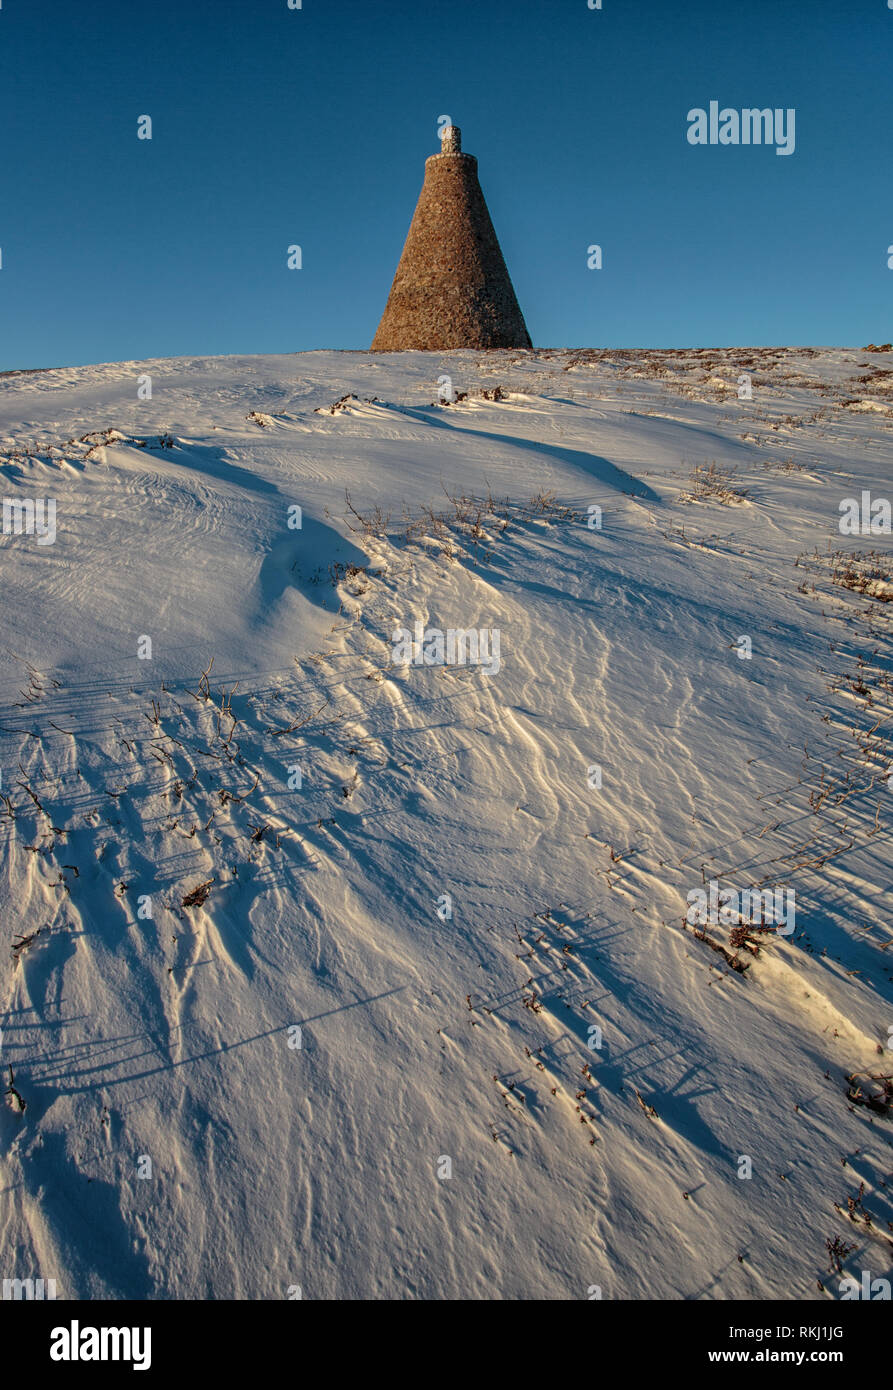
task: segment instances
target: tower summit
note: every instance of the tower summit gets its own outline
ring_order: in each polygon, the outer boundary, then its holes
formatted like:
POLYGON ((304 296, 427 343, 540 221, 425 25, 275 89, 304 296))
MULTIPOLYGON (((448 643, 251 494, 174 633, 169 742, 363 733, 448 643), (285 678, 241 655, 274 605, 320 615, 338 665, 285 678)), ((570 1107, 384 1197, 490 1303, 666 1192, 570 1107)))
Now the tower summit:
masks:
POLYGON ((424 181, 382 318, 371 346, 373 351, 519 348, 532 346, 478 179, 476 158, 461 151, 461 131, 454 125, 443 130, 441 152, 426 158, 424 181))

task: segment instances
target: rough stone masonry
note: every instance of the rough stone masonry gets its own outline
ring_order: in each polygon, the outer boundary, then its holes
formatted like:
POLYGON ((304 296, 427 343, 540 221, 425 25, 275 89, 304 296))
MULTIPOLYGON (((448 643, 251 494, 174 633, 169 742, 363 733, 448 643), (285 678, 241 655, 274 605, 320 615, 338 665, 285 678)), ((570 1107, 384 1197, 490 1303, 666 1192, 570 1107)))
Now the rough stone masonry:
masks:
POLYGON ((530 349, 532 345, 478 180, 476 157, 462 153, 460 128, 451 125, 444 129, 441 152, 426 159, 423 185, 383 315, 371 347, 375 351, 513 348, 530 349))

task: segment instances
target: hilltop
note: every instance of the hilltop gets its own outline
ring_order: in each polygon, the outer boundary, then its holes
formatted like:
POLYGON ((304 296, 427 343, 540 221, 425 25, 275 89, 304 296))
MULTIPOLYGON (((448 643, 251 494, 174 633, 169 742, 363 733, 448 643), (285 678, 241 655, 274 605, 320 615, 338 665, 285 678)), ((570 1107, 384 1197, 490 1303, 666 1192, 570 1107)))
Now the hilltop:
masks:
POLYGON ((893 954, 889 912, 891 713, 890 534, 840 535, 843 499, 890 493, 893 353, 789 348, 654 352, 561 350, 164 359, 15 374, 0 379, 0 496, 55 502, 55 536, 0 535, 1 1061, 15 1088, 0 1111, 0 1236, 19 1277, 56 1278, 61 1298, 310 1298, 839 1298, 840 1272, 890 1277, 893 954), (691 895, 713 882, 737 892, 766 887, 796 894, 794 930, 685 920, 691 895), (395 630, 424 633, 498 635, 498 666, 395 663, 395 630))

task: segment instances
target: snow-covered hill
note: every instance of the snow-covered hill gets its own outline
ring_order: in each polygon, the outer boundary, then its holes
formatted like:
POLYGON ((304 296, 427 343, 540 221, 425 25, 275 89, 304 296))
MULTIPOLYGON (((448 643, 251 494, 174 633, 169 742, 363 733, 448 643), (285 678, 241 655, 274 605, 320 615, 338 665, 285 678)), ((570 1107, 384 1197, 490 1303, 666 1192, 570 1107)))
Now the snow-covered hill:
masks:
POLYGON ((131 362, 0 378, 0 495, 8 502, 55 503, 55 535, 14 534, 15 507, 0 538, 1 1060, 10 1091, 0 1112, 0 1277, 56 1279, 59 1297, 304 1298, 839 1298, 841 1271, 892 1277, 890 1089, 893 1043, 890 534, 841 535, 843 499, 889 498, 893 475, 893 353, 797 349, 694 352, 356 353, 131 362), (685 920, 712 881, 720 891, 780 890, 785 921, 685 920), (478 663, 442 664, 478 642, 478 663))

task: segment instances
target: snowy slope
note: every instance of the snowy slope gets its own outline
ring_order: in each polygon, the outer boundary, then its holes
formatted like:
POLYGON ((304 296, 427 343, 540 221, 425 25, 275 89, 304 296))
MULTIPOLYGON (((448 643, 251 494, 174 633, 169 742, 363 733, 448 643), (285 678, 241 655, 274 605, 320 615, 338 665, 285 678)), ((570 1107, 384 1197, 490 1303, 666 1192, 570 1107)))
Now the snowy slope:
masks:
POLYGON ((893 930, 890 923, 891 725, 890 536, 841 537, 841 499, 891 490, 892 353, 797 349, 659 353, 311 354, 113 364, 0 377, 0 494, 56 501, 57 539, 0 535, 0 845, 2 1061, 17 1089, 0 1111, 0 1235, 12 1276, 55 1278, 64 1297, 231 1298, 461 1298, 756 1298, 839 1298, 826 1241, 846 1242, 843 1271, 892 1277, 891 1124, 881 1082, 846 1078, 893 1075, 893 930), (730 938, 730 924, 686 924, 688 895, 713 880, 730 889, 794 889, 796 929, 730 938), (395 665, 392 632, 413 627, 499 630, 499 668, 395 665), (441 374, 466 398, 438 404, 441 374), (753 400, 737 399, 740 373, 753 374, 753 400), (848 569, 834 553, 879 552, 848 569), (137 399, 140 375, 152 376, 152 399, 137 399))

